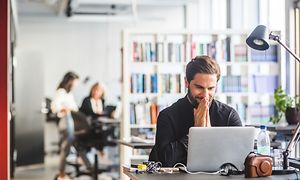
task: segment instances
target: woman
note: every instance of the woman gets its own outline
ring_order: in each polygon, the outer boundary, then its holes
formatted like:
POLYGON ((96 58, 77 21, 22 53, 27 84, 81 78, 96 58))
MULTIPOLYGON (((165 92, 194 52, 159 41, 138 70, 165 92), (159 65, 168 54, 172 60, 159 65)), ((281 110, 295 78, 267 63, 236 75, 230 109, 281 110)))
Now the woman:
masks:
POLYGON ((65 74, 62 80, 59 84, 58 88, 57 88, 55 96, 51 104, 51 108, 54 113, 58 113, 57 114, 60 118, 65 116, 67 112, 74 111, 78 111, 78 108, 73 95, 71 92, 73 88, 77 85, 79 77, 78 75, 73 72, 69 72, 65 74))
MULTIPOLYGON (((105 94, 103 85, 97 82, 92 86, 88 97, 84 98, 84 99, 80 108, 80 111, 85 114, 85 115, 90 117, 94 120, 98 117, 104 117, 102 116, 110 117, 112 113, 106 112, 104 110, 104 96, 105 94)), ((101 160, 98 162, 106 164, 110 164, 113 163, 109 160, 108 160, 103 150, 104 146, 104 142, 103 145, 99 145, 99 150, 100 154, 99 158, 101 160)), ((101 132, 101 136, 100 138, 105 142, 107 141, 107 135, 111 133, 112 133, 113 129, 107 129, 101 132)))
POLYGON ((70 148, 73 142, 74 138, 74 123, 71 114, 72 111, 78 111, 78 107, 76 103, 73 95, 71 92, 78 82, 79 76, 73 72, 67 72, 64 76, 58 87, 54 98, 51 104, 51 108, 53 112, 57 114, 60 119, 58 127, 59 127, 60 137, 61 146, 60 147, 60 154, 59 175, 58 180, 69 180, 70 178, 65 174, 65 170, 66 158, 68 156, 70 148))
POLYGON ((103 85, 97 82, 92 87, 90 91, 89 96, 84 99, 80 108, 80 111, 84 113, 84 114, 93 118, 94 119, 100 116, 110 116, 110 114, 109 113, 104 111, 104 98, 105 92, 104 94, 104 89, 103 85))

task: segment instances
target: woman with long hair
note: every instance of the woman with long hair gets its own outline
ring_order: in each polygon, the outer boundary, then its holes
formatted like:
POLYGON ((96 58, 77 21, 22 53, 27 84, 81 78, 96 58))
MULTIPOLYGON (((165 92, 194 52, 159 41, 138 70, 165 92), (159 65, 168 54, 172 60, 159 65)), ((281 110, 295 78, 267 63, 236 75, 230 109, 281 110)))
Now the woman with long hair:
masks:
POLYGON ((51 104, 51 108, 53 112, 57 114, 60 119, 58 126, 60 134, 60 152, 59 173, 58 180, 67 180, 72 179, 65 174, 65 170, 66 158, 68 155, 70 150, 70 146, 72 145, 74 138, 74 122, 71 113, 73 111, 78 111, 78 107, 75 101, 75 99, 72 93, 73 89, 77 84, 79 77, 76 73, 72 72, 67 72, 64 76, 62 80, 57 88, 56 93, 53 100, 51 104))

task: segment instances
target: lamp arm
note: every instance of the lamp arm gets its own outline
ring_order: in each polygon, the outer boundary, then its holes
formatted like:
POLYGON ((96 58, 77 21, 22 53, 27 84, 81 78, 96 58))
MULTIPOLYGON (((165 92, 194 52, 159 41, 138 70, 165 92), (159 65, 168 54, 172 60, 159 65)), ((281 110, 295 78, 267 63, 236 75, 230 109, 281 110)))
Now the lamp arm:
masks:
POLYGON ((290 142, 287 147, 286 150, 291 151, 291 150, 294 146, 297 141, 298 141, 300 136, 299 137, 300 126, 300 122, 298 122, 296 129, 293 135, 291 140, 290 141, 290 142))
POLYGON ((269 35, 269 39, 276 41, 286 49, 300 64, 300 58, 288 48, 285 44, 281 42, 280 37, 277 35, 272 34, 272 31, 269 35))
POLYGON ((289 153, 290 153, 292 148, 293 148, 295 144, 299 139, 300 135, 299 136, 300 126, 300 122, 298 122, 296 129, 292 137, 292 138, 289 143, 286 149, 283 153, 283 169, 287 169, 289 167, 289 163, 288 159, 289 153))

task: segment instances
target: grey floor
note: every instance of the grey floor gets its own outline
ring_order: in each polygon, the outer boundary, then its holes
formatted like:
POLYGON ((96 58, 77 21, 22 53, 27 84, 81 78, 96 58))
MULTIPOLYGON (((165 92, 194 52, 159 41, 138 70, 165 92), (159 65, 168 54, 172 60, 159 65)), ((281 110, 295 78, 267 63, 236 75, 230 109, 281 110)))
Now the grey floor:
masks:
MULTIPOLYGON (((57 150, 57 145, 54 145, 53 142, 57 142, 58 136, 57 130, 55 124, 51 123, 45 123, 45 149, 46 155, 44 161, 46 161, 42 164, 26 166, 21 167, 17 167, 15 171, 13 180, 53 180, 58 172, 58 166, 59 158, 58 154, 52 153, 57 150)), ((98 175, 98 180, 104 180, 119 179, 119 174, 117 169, 112 172, 104 173, 98 175)), ((105 151, 110 153, 108 158, 113 160, 114 164, 118 164, 118 157, 116 157, 119 151, 115 149, 105 149, 105 151), (114 152, 113 154, 110 152, 114 152)), ((82 176, 73 179, 80 180, 88 180, 93 179, 89 176, 82 176)), ((69 165, 65 168, 67 172, 74 172, 74 167, 69 165)), ((74 158, 71 154, 68 158, 71 162, 74 158)), ((89 156, 93 158, 93 154, 90 153, 89 156)))

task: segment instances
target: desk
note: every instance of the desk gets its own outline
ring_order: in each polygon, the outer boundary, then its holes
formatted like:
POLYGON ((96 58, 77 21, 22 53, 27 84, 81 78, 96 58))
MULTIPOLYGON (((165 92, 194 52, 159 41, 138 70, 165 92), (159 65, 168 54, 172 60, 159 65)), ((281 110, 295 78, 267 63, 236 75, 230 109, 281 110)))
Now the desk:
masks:
POLYGON ((120 140, 119 143, 122 145, 128 146, 135 149, 152 149, 152 148, 154 145, 154 143, 146 143, 132 142, 124 141, 120 140))
MULTIPOLYGON (((293 134, 295 129, 297 125, 289 125, 285 126, 269 125, 271 126, 267 126, 267 130, 275 132, 280 134, 287 135, 291 135, 293 134)), ((250 126, 254 126, 256 128, 260 128, 260 126, 258 125, 248 125, 250 126)))
POLYGON ((296 125, 290 125, 288 126, 276 126, 274 131, 280 134, 288 135, 292 136, 295 131, 296 127, 296 125))
POLYGON ((98 122, 105 124, 118 124, 116 125, 120 124, 120 120, 110 118, 104 117, 101 117, 97 118, 98 122))
MULTIPOLYGON (((192 175, 185 173, 181 172, 172 174, 145 174, 147 173, 142 174, 138 174, 129 172, 123 169, 123 173, 133 180, 165 180, 169 179, 176 180, 197 180, 201 179, 208 180, 219 180, 236 179, 234 180, 241 179, 246 179, 243 175, 226 176, 216 175, 205 175, 201 174, 197 175, 192 175)), ((272 176, 261 178, 247 178, 247 179, 252 180, 282 180, 293 179, 297 179, 297 175, 296 174, 293 174, 289 175, 282 175, 272 176)))

